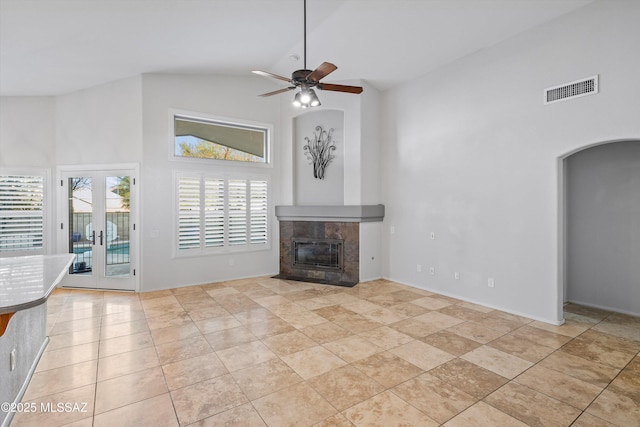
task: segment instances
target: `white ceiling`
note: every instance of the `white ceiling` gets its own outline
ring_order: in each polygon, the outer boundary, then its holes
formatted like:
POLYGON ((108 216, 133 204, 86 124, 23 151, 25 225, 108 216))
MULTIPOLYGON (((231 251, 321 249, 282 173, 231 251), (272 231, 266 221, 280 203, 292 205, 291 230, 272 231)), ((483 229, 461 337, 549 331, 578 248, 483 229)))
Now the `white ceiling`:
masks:
MULTIPOLYGON (((169 72, 249 75, 250 70, 261 69, 289 77, 293 70, 302 68, 303 0, 0 0, 0 96, 58 95, 146 72, 169 72), (289 58, 296 53, 302 58, 296 63, 289 58)), ((586 5, 595 0, 308 0, 307 66, 312 69, 324 61, 333 62, 339 68, 324 81, 333 82, 362 78, 382 90, 425 74, 429 71, 586 5)))

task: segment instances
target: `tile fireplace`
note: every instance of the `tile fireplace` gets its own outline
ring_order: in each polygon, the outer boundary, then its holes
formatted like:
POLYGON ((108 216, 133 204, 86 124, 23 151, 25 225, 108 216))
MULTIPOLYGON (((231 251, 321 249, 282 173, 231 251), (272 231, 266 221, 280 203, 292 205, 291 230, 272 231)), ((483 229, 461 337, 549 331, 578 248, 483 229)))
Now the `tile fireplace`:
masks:
POLYGON ((384 205, 374 206, 276 206, 276 214, 279 220, 280 252, 280 273, 276 278, 305 281, 351 287, 360 281, 360 236, 362 222, 382 221, 384 214, 384 205))

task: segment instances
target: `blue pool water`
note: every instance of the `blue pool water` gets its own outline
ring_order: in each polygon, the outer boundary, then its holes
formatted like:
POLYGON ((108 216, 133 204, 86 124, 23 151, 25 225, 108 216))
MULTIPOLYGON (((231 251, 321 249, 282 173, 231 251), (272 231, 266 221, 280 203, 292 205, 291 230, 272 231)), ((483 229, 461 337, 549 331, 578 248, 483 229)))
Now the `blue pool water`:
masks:
MULTIPOLYGON (((129 254, 129 243, 121 243, 115 244, 110 246, 107 250, 107 254, 129 254)), ((82 254, 92 250, 91 246, 86 247, 74 247, 73 253, 78 254, 82 254)))

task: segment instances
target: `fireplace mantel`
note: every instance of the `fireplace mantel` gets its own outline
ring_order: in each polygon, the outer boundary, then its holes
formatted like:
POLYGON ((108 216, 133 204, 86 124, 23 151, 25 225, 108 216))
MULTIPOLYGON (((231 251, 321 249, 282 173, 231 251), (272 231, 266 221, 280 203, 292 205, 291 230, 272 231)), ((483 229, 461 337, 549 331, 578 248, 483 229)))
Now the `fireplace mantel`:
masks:
POLYGON ((385 212, 385 205, 324 205, 320 206, 312 205, 300 205, 296 206, 275 206, 275 212, 279 221, 313 221, 336 222, 379 222, 383 220, 385 212))

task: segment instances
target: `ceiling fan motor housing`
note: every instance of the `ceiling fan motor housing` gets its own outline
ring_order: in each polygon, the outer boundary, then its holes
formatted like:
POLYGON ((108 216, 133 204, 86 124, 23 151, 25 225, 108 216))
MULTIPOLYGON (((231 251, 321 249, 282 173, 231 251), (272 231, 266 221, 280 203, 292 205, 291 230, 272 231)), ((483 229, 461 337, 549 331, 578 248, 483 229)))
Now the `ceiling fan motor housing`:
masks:
POLYGON ((292 73, 292 77, 291 79, 294 83, 298 84, 307 83, 313 83, 309 81, 307 81, 307 77, 312 71, 313 70, 300 69, 302 70, 297 70, 292 73))

